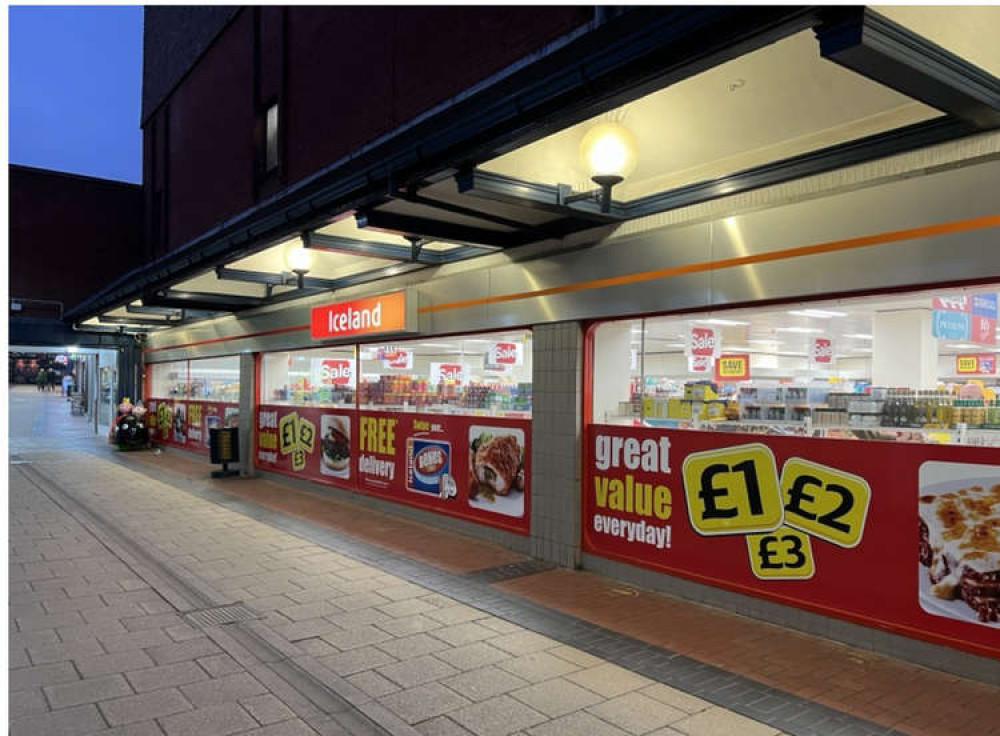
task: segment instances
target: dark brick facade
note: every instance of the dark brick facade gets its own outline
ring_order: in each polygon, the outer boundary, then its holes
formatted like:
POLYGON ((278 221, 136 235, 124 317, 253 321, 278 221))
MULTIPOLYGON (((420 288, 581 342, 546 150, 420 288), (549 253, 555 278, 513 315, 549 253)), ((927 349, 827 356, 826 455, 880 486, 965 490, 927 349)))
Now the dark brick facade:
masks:
MULTIPOLYGON (((42 300, 62 303, 66 309, 101 289, 112 280, 142 263, 142 193, 138 185, 14 165, 9 165, 9 292, 11 299, 42 300)), ((59 306, 25 301, 22 314, 54 316, 59 306)))
POLYGON ((216 33, 209 47, 196 52, 196 42, 184 47, 194 66, 181 73, 174 67, 151 80, 153 62, 167 54, 162 45, 175 43, 197 16, 196 9, 147 9, 145 18, 144 177, 147 214, 147 258, 161 256, 402 125, 591 20, 593 7, 414 7, 290 6, 241 8, 233 18, 206 14, 204 38, 216 33), (265 173, 263 164, 264 118, 268 105, 279 103, 279 168, 265 173), (176 77, 172 90, 154 103, 156 93, 176 77))

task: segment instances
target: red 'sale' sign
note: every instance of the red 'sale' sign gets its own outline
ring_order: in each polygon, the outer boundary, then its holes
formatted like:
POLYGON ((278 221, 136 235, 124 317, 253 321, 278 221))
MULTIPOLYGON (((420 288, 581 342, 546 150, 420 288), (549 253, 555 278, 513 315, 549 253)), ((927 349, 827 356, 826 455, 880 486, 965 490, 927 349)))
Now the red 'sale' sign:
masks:
POLYGON ((329 385, 348 385, 352 383, 353 373, 353 361, 342 359, 330 359, 322 361, 320 373, 320 378, 322 384, 329 385))
POLYGON ((719 350, 719 345, 716 329, 706 327, 692 326, 690 333, 690 355, 695 356, 708 357, 717 355, 719 350))
POLYGON ((822 337, 817 337, 812 340, 811 352, 810 356, 813 362, 819 364, 828 364, 832 363, 833 353, 833 348, 831 339, 822 337))

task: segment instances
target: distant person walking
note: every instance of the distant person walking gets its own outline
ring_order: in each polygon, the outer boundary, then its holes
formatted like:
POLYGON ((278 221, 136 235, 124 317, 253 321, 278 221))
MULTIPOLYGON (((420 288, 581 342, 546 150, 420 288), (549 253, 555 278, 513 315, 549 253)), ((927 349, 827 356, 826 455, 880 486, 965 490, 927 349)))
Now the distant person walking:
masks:
POLYGON ((67 397, 70 395, 73 383, 73 379, 71 374, 65 373, 62 378, 62 395, 67 397))
POLYGON ((38 391, 44 391, 47 380, 47 371, 43 368, 38 370, 35 379, 38 391))

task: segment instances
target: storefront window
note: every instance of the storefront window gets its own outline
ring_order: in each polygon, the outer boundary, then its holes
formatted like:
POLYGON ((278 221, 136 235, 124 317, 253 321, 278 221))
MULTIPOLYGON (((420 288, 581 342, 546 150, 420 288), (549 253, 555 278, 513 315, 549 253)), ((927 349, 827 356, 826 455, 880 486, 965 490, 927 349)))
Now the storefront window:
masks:
POLYGON ((188 394, 188 361, 178 361, 174 362, 150 364, 147 368, 150 376, 150 383, 149 396, 157 398, 186 398, 188 394))
POLYGON ((359 404, 362 408, 526 418, 531 416, 532 384, 531 332, 518 331, 360 346, 360 365, 359 404))
POLYGON ((943 292, 925 292, 889 297, 873 297, 822 304, 613 321, 596 326, 593 333, 593 391, 592 416, 594 423, 758 433, 1000 446, 1000 404, 997 400, 997 347, 996 318, 998 285, 943 292))
POLYGON ((278 405, 327 406, 354 406, 357 381, 355 350, 354 345, 296 351, 263 354, 261 364, 261 403, 278 405))
POLYGON ((223 357, 151 364, 146 367, 149 383, 146 420, 153 442, 175 445, 202 452, 208 452, 211 429, 239 426, 240 369, 238 356, 223 357))

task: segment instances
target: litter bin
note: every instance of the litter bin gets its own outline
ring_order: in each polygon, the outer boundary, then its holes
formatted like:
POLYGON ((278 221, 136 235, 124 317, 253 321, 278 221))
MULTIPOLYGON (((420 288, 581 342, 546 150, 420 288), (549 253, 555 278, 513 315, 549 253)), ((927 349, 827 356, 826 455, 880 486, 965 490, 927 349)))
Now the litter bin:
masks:
POLYGON ((239 451, 238 428, 211 428, 209 432, 210 446, 210 463, 215 464, 222 464, 222 469, 211 472, 211 477, 224 477, 238 475, 239 471, 228 467, 229 463, 239 462, 239 451))

